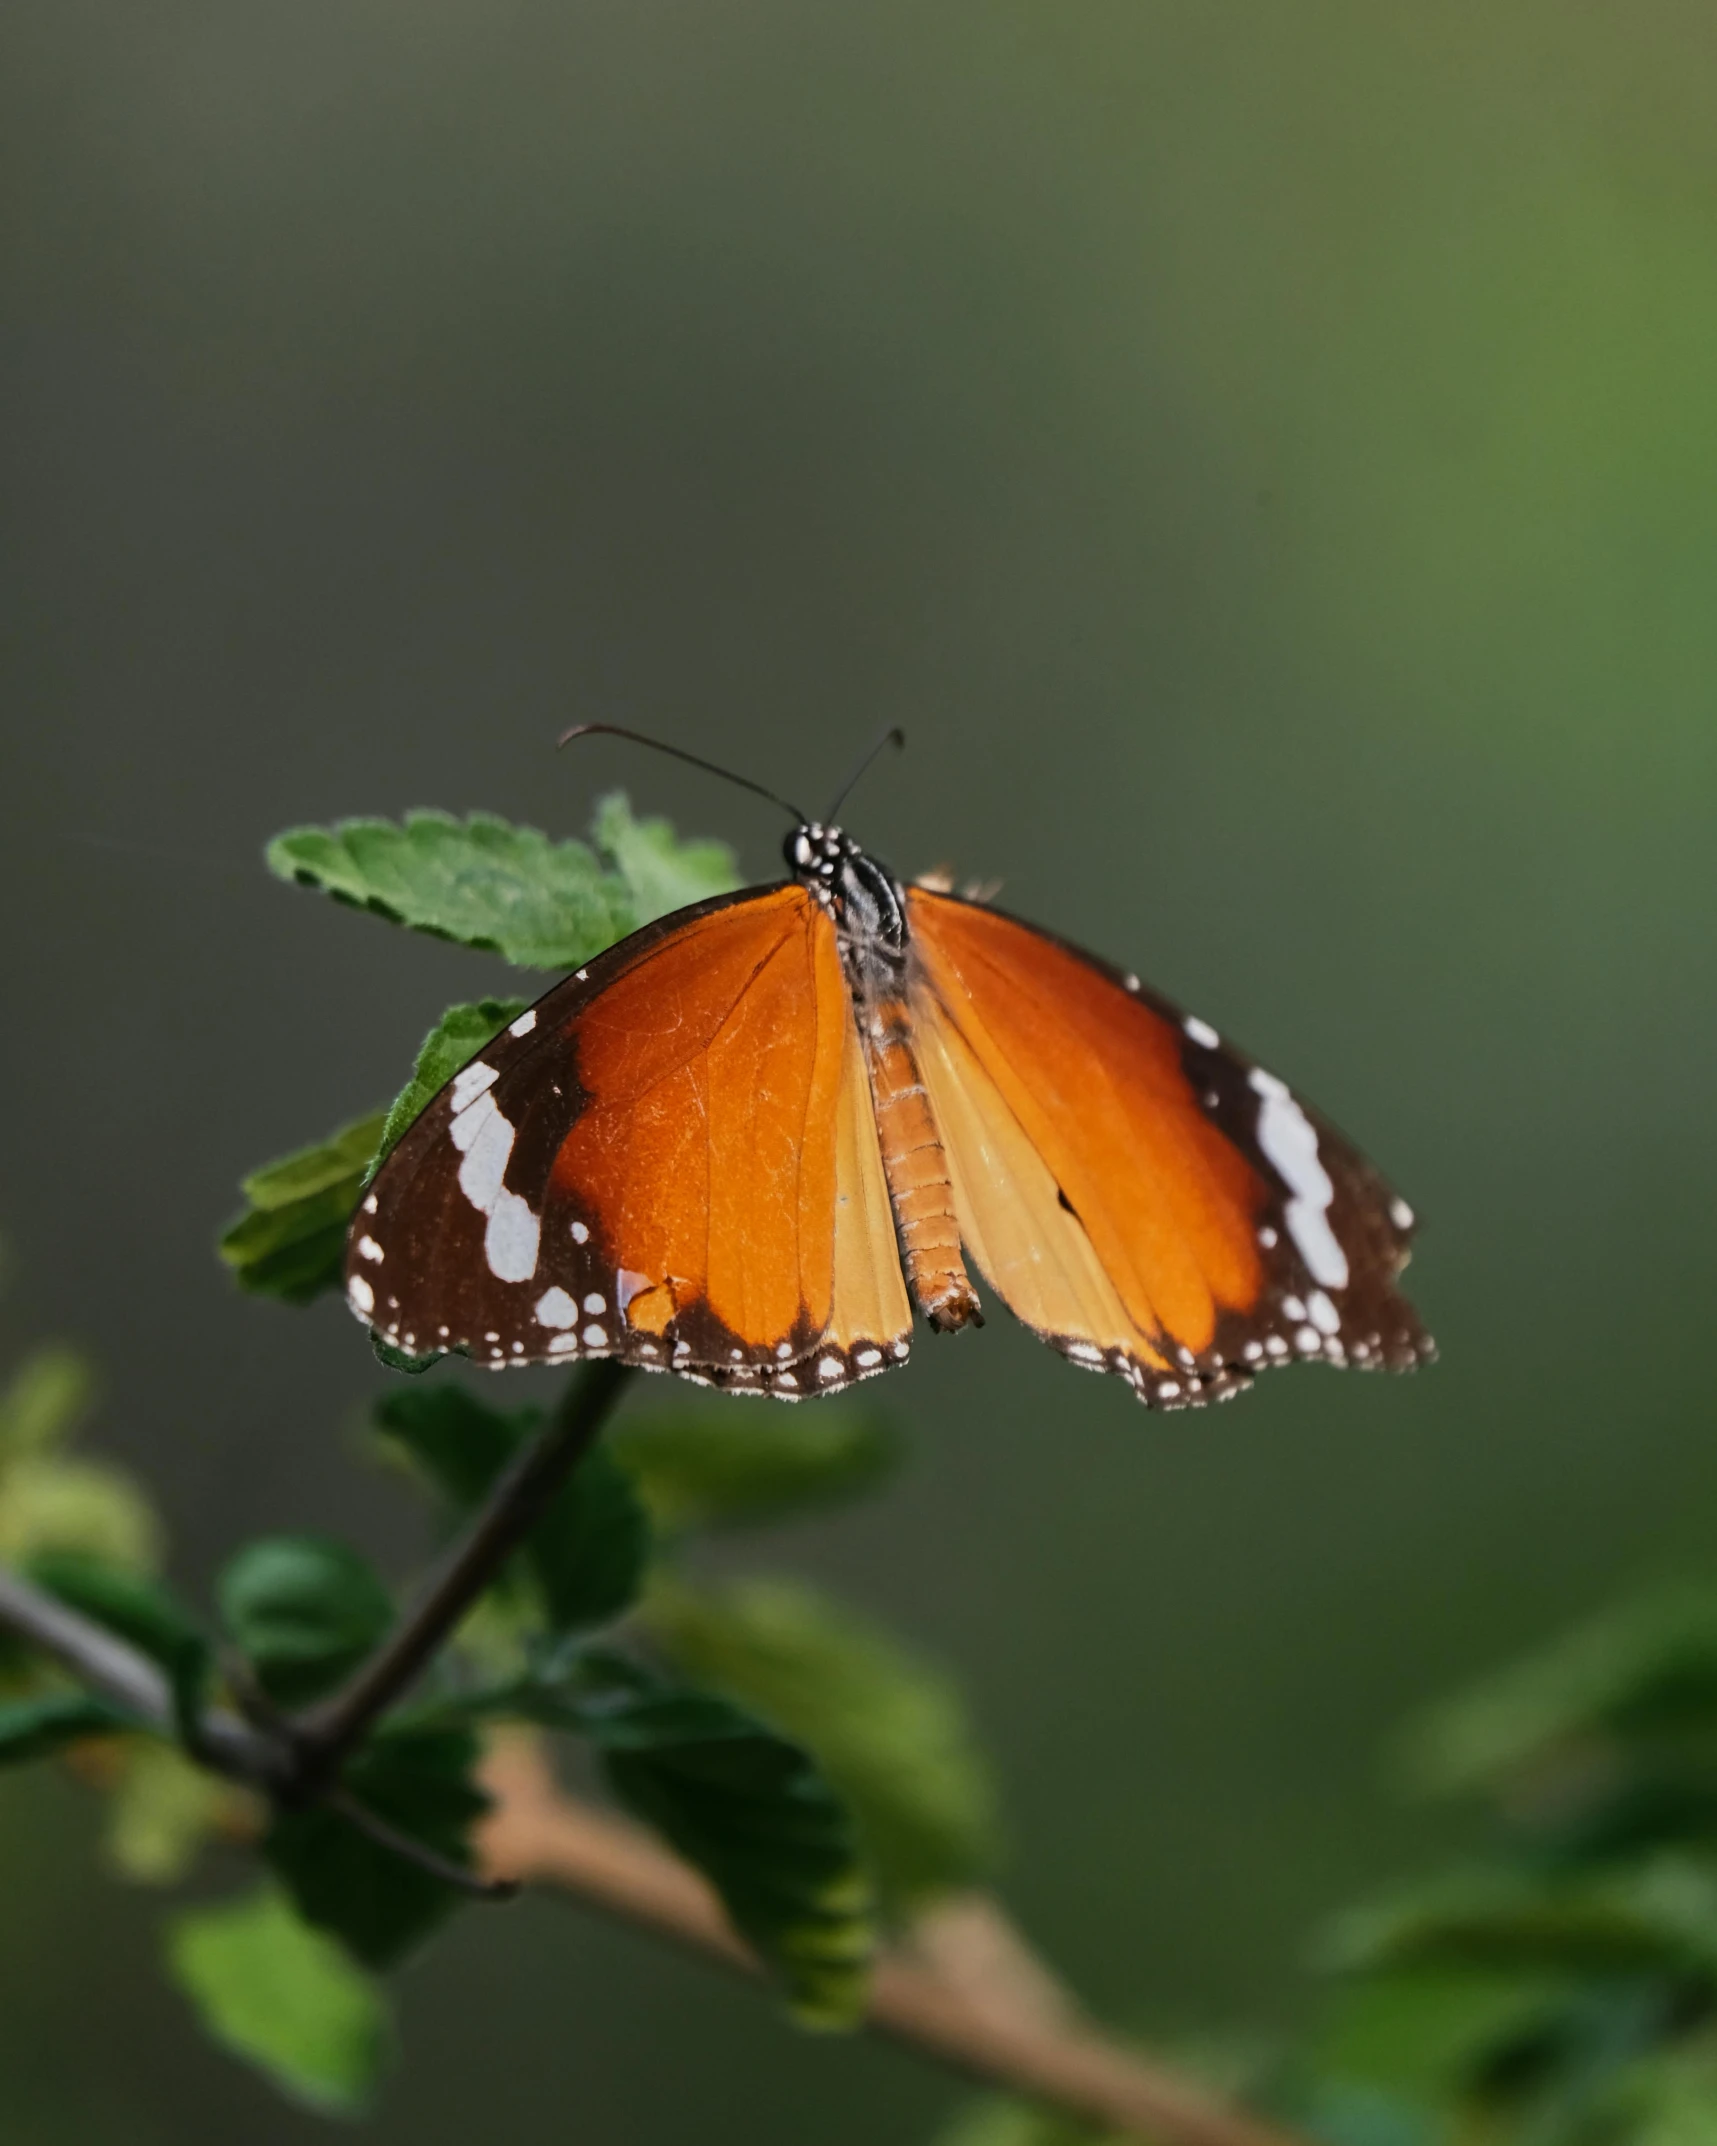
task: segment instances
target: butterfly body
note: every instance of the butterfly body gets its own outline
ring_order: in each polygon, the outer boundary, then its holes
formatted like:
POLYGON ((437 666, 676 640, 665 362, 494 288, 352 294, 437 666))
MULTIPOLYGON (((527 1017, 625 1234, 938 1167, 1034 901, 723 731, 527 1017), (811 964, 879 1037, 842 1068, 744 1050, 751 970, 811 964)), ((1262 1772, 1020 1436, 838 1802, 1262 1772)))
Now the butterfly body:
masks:
POLYGON ((941 1331, 983 1322, 965 1253, 1013 1311, 1075 1364, 1120 1375, 1147 1403, 1168 1408, 1228 1397, 1270 1364, 1309 1358, 1406 1369, 1432 1347, 1396 1286, 1413 1218, 1367 1162, 1278 1082, 1125 974, 987 907, 898 880, 840 829, 806 821, 787 837, 787 882, 709 901, 645 928, 551 990, 453 1079, 385 1161, 354 1223, 346 1268, 350 1307, 393 1346, 419 1356, 457 1350, 493 1368, 602 1355, 782 1400, 835 1391, 906 1359, 914 1306, 941 1331))

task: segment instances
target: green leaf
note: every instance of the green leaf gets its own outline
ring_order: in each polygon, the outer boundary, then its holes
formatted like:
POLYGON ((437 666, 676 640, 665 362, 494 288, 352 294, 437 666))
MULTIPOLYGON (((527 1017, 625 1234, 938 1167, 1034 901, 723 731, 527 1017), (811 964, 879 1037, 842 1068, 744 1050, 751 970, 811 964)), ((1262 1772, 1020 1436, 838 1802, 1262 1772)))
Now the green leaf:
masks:
POLYGON ((422 1043, 412 1077, 388 1110, 376 1144, 370 1175, 443 1086, 527 1007, 527 1000, 489 998, 448 1007, 422 1043))
POLYGON ((161 1583, 96 1559, 65 1552, 51 1552, 31 1558, 26 1569, 37 1583, 72 1607, 126 1639, 157 1662, 168 1674, 182 1739, 194 1739, 211 1658, 207 1639, 188 1613, 161 1583))
POLYGON ((387 2003, 379 1988, 328 1939, 305 1925, 276 1891, 269 1887, 246 1899, 180 1915, 168 1926, 168 1969, 214 2040, 270 2077, 289 2096, 324 2114, 362 2114, 391 2051, 392 2035, 387 2003))
POLYGON ((1343 1991, 1315 2050, 1319 2071, 1343 2082, 1379 2086, 1431 2103, 1446 2103, 1484 2075, 1509 2048, 1538 2033, 1578 1985, 1572 1975, 1554 1970, 1525 1973, 1507 1967, 1436 1967, 1368 1975, 1343 1991))
POLYGON ((1665 1856, 1638 1868, 1562 1881, 1509 1871, 1483 1872, 1450 1879, 1338 1920, 1325 1943, 1326 1962, 1340 1971, 1491 1968, 1607 1975, 1655 1972, 1694 1976, 1717 1983, 1717 1872, 1689 1860, 1665 1856))
POLYGON ((552 843, 540 832, 482 813, 462 821, 441 812, 420 811, 397 823, 379 819, 349 819, 329 828, 307 827, 286 831, 267 847, 268 866, 280 877, 319 888, 334 898, 420 931, 499 954, 517 966, 570 969, 586 962, 630 928, 624 889, 583 842, 552 843))
POLYGON ((606 1434, 612 1451, 635 1480, 654 1521, 663 1532, 758 1523, 788 1512, 835 1502, 871 1488, 896 1466, 900 1442, 885 1418, 835 1402, 811 1410, 736 1411, 674 1407, 627 1416, 606 1434))
POLYGON ((734 1922, 785 1985, 793 2011, 807 2025, 846 2028, 862 2018, 876 1933, 873 1904, 850 1812, 806 1753, 722 1698, 674 1687, 613 1656, 585 1654, 559 1684, 526 1682, 495 1698, 489 1710, 580 1733, 594 1742, 614 1792, 710 1881, 734 1922))
POLYGON ((714 840, 678 841, 671 822, 664 818, 635 819, 625 792, 606 795, 598 804, 593 824, 593 840, 602 857, 624 883, 629 911, 628 930, 710 897, 735 890, 740 884, 734 852, 724 843, 714 840))
POLYGON ((1416 1776, 1439 1789, 1492 1785, 1536 1763, 1557 1746, 1598 1736, 1663 1739, 1689 1733, 1706 1742, 1717 1719, 1717 1590, 1682 1587, 1627 1605, 1425 1716, 1406 1742, 1404 1755, 1416 1776))
POLYGON ((26 1763, 76 1741, 136 1726, 130 1719, 108 1704, 80 1692, 53 1692, 0 1703, 0 1766, 26 1763))
POLYGON ((219 1253, 243 1289, 299 1305, 340 1286, 347 1229, 387 1121, 383 1113, 371 1113, 324 1140, 255 1171, 241 1183, 247 1210, 225 1230, 219 1242, 219 1253))
POLYGON ((118 1873, 134 1883, 159 1886, 175 1883, 187 1873, 201 1845, 233 1812, 244 1792, 192 1762, 177 1747, 141 1735, 127 1739, 123 1772, 111 1795, 103 1849, 118 1873))
POLYGON ((140 1571, 148 1571, 157 1563, 160 1549, 160 1528, 146 1499, 122 1471, 104 1462, 72 1461, 51 1453, 19 1461, 0 1471, 0 1561, 17 1565, 51 1552, 69 1553, 140 1571))
POLYGON ((225 1625, 247 1658, 262 1689, 281 1706, 294 1709, 330 1692, 375 1649, 393 1625, 395 1613, 390 1595, 369 1564, 349 1547, 321 1537, 281 1535, 254 1541, 239 1552, 221 1574, 215 1591, 225 1625))
POLYGON ((52 1344, 33 1353, 13 1375, 0 1397, 0 1469, 41 1455, 64 1441, 88 1409, 94 1394, 94 1376, 85 1359, 69 1348, 52 1344))
MULTIPOLYGON (((523 1557, 547 1625, 561 1634, 594 1628, 620 1615, 636 1599, 651 1546, 648 1520, 627 1473, 600 1443, 583 1458, 526 1538, 523 1557)), ((453 1506, 463 1511, 479 1502, 522 1445, 541 1430, 543 1411, 530 1407, 508 1412, 491 1408, 462 1387, 450 1385, 392 1393, 376 1406, 375 1421, 383 1435, 405 1450, 453 1506)))
MULTIPOLYGON (((381 1845, 335 1810, 316 1806, 278 1812, 263 1843, 263 1855, 286 1885, 305 1920, 336 1935, 359 1962, 379 1970, 395 1964, 419 1944, 464 1898, 457 1889, 381 1845)), ((470 1830, 489 1800, 472 1777, 478 1746, 469 1730, 441 1725, 407 1724, 383 1729, 344 1769, 343 1784, 353 1797, 387 1824, 462 1866, 470 1863, 470 1830)))
POLYGON ((646 1606, 647 1628, 688 1680, 730 1696, 809 1751, 853 1809, 868 1859, 886 1899, 905 1908, 916 1906, 938 1891, 977 1883, 992 1873, 998 1856, 997 1795, 952 1681, 863 1619, 805 1586, 783 1581, 750 1581, 713 1592, 664 1581, 651 1589, 646 1606))

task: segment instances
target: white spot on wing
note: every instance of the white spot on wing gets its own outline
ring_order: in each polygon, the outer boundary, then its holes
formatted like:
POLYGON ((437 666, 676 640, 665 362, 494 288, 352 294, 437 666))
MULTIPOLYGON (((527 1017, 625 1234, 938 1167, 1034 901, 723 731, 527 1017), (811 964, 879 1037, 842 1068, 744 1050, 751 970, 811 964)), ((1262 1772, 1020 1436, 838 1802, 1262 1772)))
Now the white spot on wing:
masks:
POLYGON ((364 1213, 375 1214, 378 1210, 378 1196, 373 1192, 363 1201, 363 1209, 364 1213))
POLYGON ((531 1280, 536 1270, 541 1226, 536 1215, 519 1195, 504 1190, 497 1192, 485 1235, 485 1256, 491 1272, 501 1281, 520 1282, 531 1280))
POLYGON ((1259 1067, 1249 1074, 1249 1083, 1261 1099, 1257 1131, 1258 1144, 1291 1192, 1283 1219, 1314 1280, 1327 1287, 1344 1288, 1350 1278, 1347 1258, 1328 1221, 1328 1211, 1334 1197, 1334 1184, 1320 1161, 1316 1131, 1283 1082, 1259 1067))
POLYGON ((576 1322, 579 1313, 576 1303, 564 1289, 556 1286, 547 1290, 535 1305, 535 1316, 538 1323, 546 1327, 560 1329, 571 1328, 576 1322))
POLYGON ((1333 1302, 1323 1290, 1316 1290, 1310 1294, 1307 1308, 1311 1322, 1325 1335, 1332 1336, 1339 1332, 1341 1323, 1340 1314, 1333 1302))
POLYGON ((549 1352, 555 1354, 576 1351, 579 1345, 578 1335, 571 1333, 563 1332, 555 1335, 548 1344, 549 1352))
POLYGON ((586 1313, 599 1315, 604 1313, 607 1308, 605 1299, 600 1293, 591 1292, 583 1299, 583 1308, 586 1313))
POLYGON ((1415 1220, 1414 1212, 1406 1201, 1398 1196, 1391 1200, 1390 1212, 1391 1218, 1397 1228, 1404 1230, 1411 1229, 1415 1220))
POLYGON ((584 1328, 583 1339, 586 1346, 594 1348, 602 1348, 607 1346, 607 1336, 604 1327, 593 1323, 584 1328))
POLYGON ((868 1368, 881 1363, 882 1359, 881 1350, 874 1348, 865 1348, 856 1352, 855 1360, 860 1366, 868 1368))
POLYGON ((1183 1023, 1184 1031, 1192 1041, 1206 1048, 1216 1048, 1220 1042, 1219 1033, 1207 1023, 1195 1016, 1187 1016, 1183 1023))
POLYGON ((373 1312, 375 1303, 374 1292, 367 1280, 360 1275, 353 1275, 347 1285, 348 1299, 354 1308, 367 1318, 373 1312))
POLYGON ((834 1357, 825 1357, 818 1362, 817 1369, 819 1379, 826 1384, 842 1377, 844 1368, 840 1360, 834 1357))
POLYGON ((516 1038, 521 1038, 533 1031, 538 1023, 535 1008, 529 1008, 509 1025, 508 1033, 516 1038))
POLYGON ((451 1107, 455 1116, 463 1112, 498 1078, 495 1069, 479 1062, 466 1066, 455 1078, 452 1085, 451 1107))
POLYGON ((357 1247, 360 1256, 373 1263, 381 1263, 384 1258, 383 1248, 373 1237, 366 1235, 359 1240, 357 1247))
POLYGON ((583 1244, 588 1241, 590 1233, 586 1224, 576 1219, 571 1225, 571 1235, 576 1243, 583 1244))
POLYGON ((498 1113, 491 1098, 485 1097, 476 1109, 453 1123, 454 1141, 465 1149, 458 1180, 462 1191, 478 1212, 491 1215, 501 1194, 503 1177, 514 1141, 514 1127, 498 1113), (470 1142, 459 1142, 458 1135, 473 1118, 476 1122, 470 1142))

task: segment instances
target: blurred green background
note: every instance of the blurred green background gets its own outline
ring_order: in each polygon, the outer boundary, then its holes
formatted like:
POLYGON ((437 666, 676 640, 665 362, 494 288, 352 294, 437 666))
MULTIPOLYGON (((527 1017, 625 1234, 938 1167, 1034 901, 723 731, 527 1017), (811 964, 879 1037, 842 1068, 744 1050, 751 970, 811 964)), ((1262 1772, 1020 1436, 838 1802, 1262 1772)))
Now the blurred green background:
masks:
MULTIPOLYGON (((287 822, 439 803, 575 831, 614 782, 774 873, 778 827, 756 802, 606 742, 557 760, 551 736, 579 717, 648 726, 817 803, 881 721, 912 736, 848 817, 886 859, 1004 877, 1009 905, 1142 970, 1287 1073, 1375 1153, 1426 1218, 1413 1278, 1445 1360, 1412 1382, 1294 1373, 1219 1415, 1154 1419, 1005 1326, 921 1349, 887 1396, 911 1427, 914 1465, 886 1500, 791 1535, 784 1553, 927 1642, 966 1679, 1009 1795, 1019 1915, 1095 2003, 1166 2032, 1303 2015, 1305 1933, 1327 1910, 1429 1854, 1448 1827, 1391 1799, 1376 1752, 1400 1714, 1636 1580, 1717 1563, 1717 1444, 1711 1436, 1717 848, 1717 16, 1680 0, 1375 6, 628 4, 12 0, 0 19, 5 1002, 0 1217, 15 1252, 4 1340, 64 1333, 106 1367, 102 1440, 159 1484, 190 1588, 244 1529, 332 1526, 403 1562, 417 1544, 401 1499, 354 1464, 351 1415, 380 1377, 338 1307, 299 1316, 236 1296, 209 1249, 242 1170, 390 1094, 440 1005, 501 983, 499 970, 270 883, 259 845, 287 822)), ((913 2140, 958 2091, 901 2055, 792 2038, 756 1999, 553 1903, 466 1920, 406 1981, 407 2062, 370 2134, 381 2142, 913 2140)), ((10 2146, 296 2146, 321 2130, 204 2046, 152 1966, 159 1905, 96 1874, 93 1804, 61 1780, 0 1782, 0 2129, 10 2146)))

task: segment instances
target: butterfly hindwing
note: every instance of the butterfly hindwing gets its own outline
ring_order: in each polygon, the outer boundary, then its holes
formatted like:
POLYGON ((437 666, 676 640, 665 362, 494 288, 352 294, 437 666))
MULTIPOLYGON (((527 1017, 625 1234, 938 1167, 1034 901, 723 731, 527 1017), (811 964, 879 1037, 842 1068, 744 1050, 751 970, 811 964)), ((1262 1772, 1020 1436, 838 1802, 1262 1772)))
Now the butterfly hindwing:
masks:
POLYGON ((459 1351, 489 1367, 606 1356, 751 1392, 831 1391, 903 1357, 908 1320, 892 1240, 875 1242, 875 1124, 852 1122, 856 1038, 832 922, 801 886, 791 884, 713 900, 642 930, 549 992, 463 1069, 429 1105, 384 1164, 353 1225, 347 1264, 348 1301, 389 1343, 413 1354, 459 1351))
POLYGON ((1269 1364, 1310 1359, 1405 1368, 1429 1355, 1432 1345, 1394 1281, 1407 1255, 1412 1216, 1361 1154, 1277 1080, 1126 974, 990 908, 915 888, 907 893, 917 970, 912 1002, 927 1084, 947 1145, 965 1237, 979 1265, 1016 1315, 1075 1362, 1124 1375, 1147 1402, 1174 1407, 1227 1396, 1269 1364))

